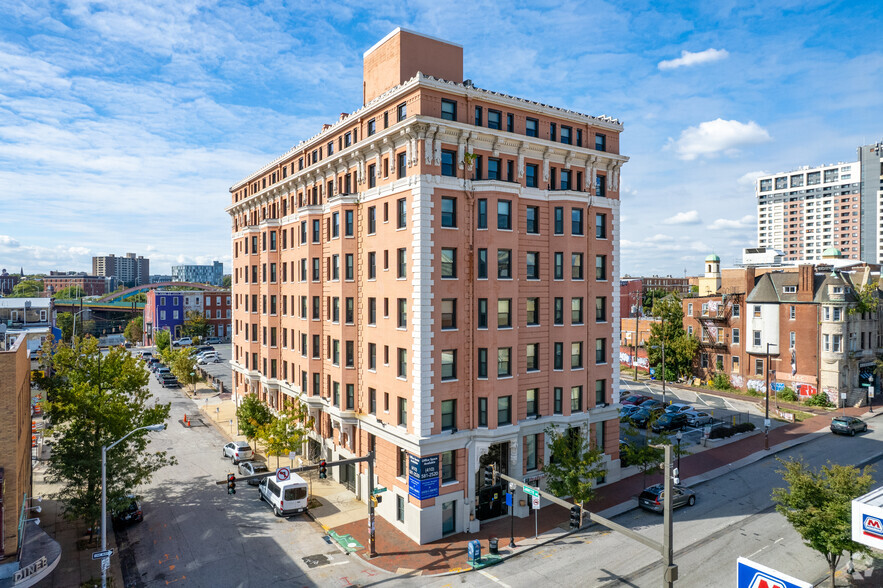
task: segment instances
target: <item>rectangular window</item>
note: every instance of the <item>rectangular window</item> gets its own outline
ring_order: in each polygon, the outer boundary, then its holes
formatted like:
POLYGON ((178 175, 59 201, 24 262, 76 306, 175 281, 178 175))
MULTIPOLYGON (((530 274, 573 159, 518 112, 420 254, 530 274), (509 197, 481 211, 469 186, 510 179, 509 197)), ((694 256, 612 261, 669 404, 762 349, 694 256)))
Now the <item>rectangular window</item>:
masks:
POLYGON ((375 188, 376 186, 377 173, 376 170, 376 164, 370 164, 368 167, 368 188, 375 188))
POLYGON ((600 151, 606 151, 606 136, 602 134, 595 134, 595 150, 600 151))
POLYGON ((553 394, 553 410, 555 414, 562 414, 563 410, 563 388, 559 387, 555 387, 553 394))
POLYGON ((527 187, 534 188, 538 187, 538 182, 537 178, 538 172, 538 166, 535 164, 526 164, 525 167, 525 186, 527 187))
POLYGON ((376 324, 376 297, 368 297, 368 324, 372 326, 376 324))
POLYGON ((753 331, 753 346, 756 347, 760 347, 761 345, 761 331, 757 330, 753 331))
POLYGON ((572 144, 572 127, 562 125, 560 131, 560 142, 566 144, 572 144))
POLYGON ((401 279, 406 278, 407 273, 406 258, 406 248, 399 248, 397 251, 397 277, 401 279))
POLYGON ((371 280, 376 279, 376 252, 372 251, 368 253, 368 260, 367 264, 368 268, 368 279, 371 280))
POLYGON ((457 248, 441 248, 441 278, 446 279, 453 279, 457 277, 457 269, 456 264, 457 248))
POLYGON ((535 206, 526 206, 526 220, 525 229, 528 234, 539 234, 539 207, 535 206))
POLYGON ((354 278, 354 254, 349 253, 345 255, 345 279, 351 282, 354 278))
POLYGON ((582 280, 584 275, 583 272, 583 253, 572 253, 571 260, 572 268, 572 280, 582 280))
POLYGON ((606 176, 597 175, 595 179, 595 195, 598 197, 606 197, 606 176))
POLYGON ((553 305, 553 325, 559 326, 564 324, 564 297, 555 297, 553 305))
POLYGON ((527 280, 540 280, 540 254, 536 251, 527 251, 527 280))
POLYGON ((606 255, 596 255, 596 280, 602 281, 607 279, 606 255))
POLYGON ((396 495, 396 520, 399 522, 404 523, 405 519, 405 497, 398 495, 396 495))
POLYGON ((562 235, 564 232, 563 228, 564 208, 562 207, 554 207, 554 235, 562 235))
POLYGON ((401 229, 406 227, 407 221, 407 216, 406 199, 402 198, 397 200, 397 228, 401 229))
POLYGON ((477 353, 477 377, 480 379, 486 379, 488 376, 488 352, 487 348, 478 348, 477 353))
POLYGON ((455 177, 456 175, 455 159, 456 155, 454 151, 442 150, 441 173, 442 176, 455 177))
POLYGON ((502 123, 502 115, 501 111, 488 109, 487 118, 487 127, 490 129, 495 129, 500 130, 502 123))
POLYGON ((500 160, 495 158, 488 158, 487 175, 487 180, 500 180, 500 160))
POLYGON ((498 249, 498 279, 512 279, 511 262, 511 250, 507 249, 498 249))
POLYGON ((553 269, 553 279, 558 280, 563 280, 563 252, 555 252, 553 256, 554 260, 553 269))
POLYGON ((571 321, 573 325, 578 325, 583 324, 583 297, 573 297, 571 303, 571 321))
POLYGON ((571 212, 572 212, 572 227, 571 229, 572 235, 582 236, 584 234, 583 221, 583 210, 579 208, 573 208, 571 212))
POLYGON ((453 197, 441 197, 441 223, 442 227, 455 228, 457 227, 457 222, 456 207, 457 199, 453 197))
POLYGON ((511 396, 506 396, 498 398, 497 417, 497 426, 507 425, 512 423, 511 408, 511 396))
POLYGON ((596 322, 599 323, 607 322, 606 297, 596 297, 596 322))
POLYGON ((560 172, 560 190, 572 190, 572 180, 571 182, 572 175, 572 171, 563 169, 560 172))
MULTIPOLYGON (((456 482, 456 470, 455 451, 444 451, 441 456, 441 483, 456 482)), ((444 429, 444 402, 443 404, 443 430, 449 430, 454 428, 454 424, 448 429, 444 429)))
POLYGON ((344 212, 345 222, 344 220, 345 232, 345 236, 350 237, 354 235, 354 210, 348 210, 344 212))
POLYGON ((400 122, 406 118, 407 114, 407 108, 406 103, 402 103, 397 106, 397 121, 400 122))
POLYGON ((538 411, 539 389, 528 389, 526 392, 526 416, 531 417, 538 417, 538 411))
POLYGON ((552 122, 550 122, 549 131, 549 137, 551 141, 556 141, 556 134, 557 127, 556 123, 552 122))
POLYGON ((488 326, 488 298, 479 298, 477 301, 477 328, 482 329, 486 329, 488 326))
POLYGON ((740 329, 738 328, 733 328, 732 331, 732 343, 735 344, 739 344, 740 342, 740 329))
POLYGON ((371 118, 368 122, 367 127, 367 136, 371 136, 376 133, 376 120, 371 118))
POLYGON ((582 386, 573 386, 571 389, 571 413, 578 412, 582 411, 583 402, 582 401, 582 386))
POLYGON ((483 122, 482 123, 483 116, 482 118, 483 110, 481 106, 476 106, 475 109, 474 124, 477 126, 482 126, 483 122))
POLYGON ((397 298, 397 327, 401 329, 407 328, 407 299, 403 298, 397 298))
POLYGON ((456 305, 456 299, 442 299, 441 304, 441 326, 442 330, 453 330, 457 328, 456 305))
POLYGON ((404 178, 406 175, 406 169, 407 165, 406 161, 406 151, 401 153, 397 154, 396 158, 397 166, 397 178, 400 179, 404 178))
POLYGON ((596 364, 603 364, 607 362, 606 353, 606 339, 602 338, 596 340, 596 356, 595 360, 596 364))
POLYGON ((488 225, 487 223, 488 219, 487 218, 488 214, 487 209, 487 199, 478 199, 476 209, 477 229, 487 229, 488 225))
POLYGON ((456 380, 457 376, 456 355, 456 350, 443 350, 441 353, 441 377, 442 381, 456 380))
POLYGON ((497 328, 511 328, 512 325, 511 320, 511 299, 498 299, 498 321, 497 328))
POLYGON ((498 349, 498 377, 507 377, 512 375, 511 368, 511 348, 509 347, 498 349))
POLYGON ((456 101, 451 100, 447 99, 441 99, 441 118, 445 120, 456 121, 457 119, 457 105, 456 101))
POLYGON ((535 371, 539 371, 539 344, 537 343, 526 344, 526 368, 528 372, 535 371))
POLYGON ((376 402, 376 389, 372 388, 368 388, 369 396, 369 413, 376 416, 376 409, 377 411, 376 402))
POLYGON ((795 320, 796 318, 796 306, 794 305, 790 305, 789 312, 789 319, 791 320, 795 320))
POLYGON ((538 137, 538 120, 534 118, 526 118, 525 128, 525 132, 526 136, 534 137, 538 137))
POLYGON ((514 115, 511 113, 507 113, 506 116, 507 126, 506 130, 509 132, 514 132, 514 115))
POLYGON ((539 325, 539 298, 533 297, 526 298, 526 324, 529 326, 539 325))
POLYGON ((596 406, 606 404, 606 380, 596 380, 595 391, 595 402, 596 406))
POLYGON ((596 239, 606 239, 606 214, 596 214, 596 239))
POLYGON ((402 348, 398 348, 398 365, 397 376, 400 378, 407 378, 407 350, 402 348))
POLYGON ((571 369, 581 369, 583 366, 583 349, 582 342, 581 341, 577 342, 571 342, 571 369))
POLYGON ((368 343, 368 370, 376 370, 376 343, 368 343))
POLYGON ((554 342, 553 347, 553 370, 563 370, 563 342, 554 342))
POLYGON ((511 201, 507 200, 498 200, 497 205, 497 228, 501 230, 512 230, 511 213, 511 201))
POLYGON ((479 248, 477 252, 477 279, 487 279, 488 275, 488 270, 487 253, 487 249, 483 248, 479 248))

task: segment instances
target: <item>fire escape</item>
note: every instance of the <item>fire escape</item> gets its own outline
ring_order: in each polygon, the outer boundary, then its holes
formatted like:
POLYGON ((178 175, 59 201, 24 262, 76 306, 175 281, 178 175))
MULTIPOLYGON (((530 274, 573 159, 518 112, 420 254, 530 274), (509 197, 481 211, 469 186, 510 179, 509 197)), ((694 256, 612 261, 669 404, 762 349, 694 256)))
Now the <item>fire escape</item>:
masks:
POLYGON ((729 326, 734 304, 741 303, 742 294, 724 294, 721 301, 711 300, 704 304, 698 319, 701 329, 699 340, 700 348, 715 350, 722 350, 727 349, 729 342, 729 336, 722 333, 721 330, 729 326))

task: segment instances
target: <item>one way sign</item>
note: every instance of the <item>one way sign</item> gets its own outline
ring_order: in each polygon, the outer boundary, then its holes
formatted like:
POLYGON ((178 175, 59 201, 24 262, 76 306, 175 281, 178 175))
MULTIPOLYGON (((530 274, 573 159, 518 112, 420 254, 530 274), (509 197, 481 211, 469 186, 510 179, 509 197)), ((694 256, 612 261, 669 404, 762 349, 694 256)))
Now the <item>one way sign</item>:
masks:
POLYGON ((105 558, 109 558, 113 554, 114 550, 112 549, 108 549, 103 551, 93 552, 92 557, 93 560, 96 560, 105 558))

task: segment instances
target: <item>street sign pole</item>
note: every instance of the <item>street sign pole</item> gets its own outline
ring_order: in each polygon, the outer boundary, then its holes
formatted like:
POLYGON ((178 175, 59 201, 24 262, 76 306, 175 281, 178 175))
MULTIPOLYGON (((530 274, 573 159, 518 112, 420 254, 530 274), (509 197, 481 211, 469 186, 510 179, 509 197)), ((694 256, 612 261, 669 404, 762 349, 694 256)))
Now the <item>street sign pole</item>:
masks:
POLYGON ((367 453, 368 473, 368 497, 369 519, 369 558, 373 558, 377 556, 375 541, 375 515, 373 491, 374 487, 374 451, 367 453))

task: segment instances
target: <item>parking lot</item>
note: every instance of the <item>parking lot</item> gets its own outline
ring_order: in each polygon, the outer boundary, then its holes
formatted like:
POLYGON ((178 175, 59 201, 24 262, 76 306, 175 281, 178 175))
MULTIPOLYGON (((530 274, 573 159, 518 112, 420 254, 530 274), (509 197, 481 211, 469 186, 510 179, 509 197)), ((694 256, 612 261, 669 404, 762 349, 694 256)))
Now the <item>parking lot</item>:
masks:
MULTIPOLYGON (((674 403, 688 404, 696 410, 709 413, 714 419, 713 428, 724 424, 753 423, 757 430, 763 430, 764 422, 763 406, 749 400, 740 400, 720 397, 698 391, 667 387, 664 400, 660 383, 637 382, 623 378, 620 396, 622 400, 633 394, 642 394, 669 404, 674 403)), ((637 428, 627 423, 622 423, 620 431, 620 438, 638 446, 645 444, 648 437, 655 434, 645 429, 637 428)), ((704 427, 692 427, 688 426, 681 431, 681 444, 685 449, 702 443, 704 435, 704 427)), ((777 420, 771 416, 771 429, 785 425, 783 421, 777 420)), ((770 400, 770 414, 774 415, 774 399, 770 400)), ((662 434, 675 438, 677 431, 670 431, 662 434)))

